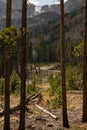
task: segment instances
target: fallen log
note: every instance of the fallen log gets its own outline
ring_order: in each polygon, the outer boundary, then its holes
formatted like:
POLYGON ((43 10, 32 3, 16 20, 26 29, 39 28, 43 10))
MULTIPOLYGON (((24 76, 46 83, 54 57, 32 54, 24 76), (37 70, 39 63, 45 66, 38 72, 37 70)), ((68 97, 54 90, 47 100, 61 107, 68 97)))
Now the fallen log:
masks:
MULTIPOLYGON (((26 98, 25 106, 26 108, 25 108, 27 112, 30 112, 31 114, 31 109, 30 111, 28 107, 27 109, 26 105, 30 103, 34 104, 40 101, 41 99, 42 101, 42 97, 41 93, 39 93, 35 95, 36 94, 34 94, 26 98)), ((20 104, 18 104, 18 105, 10 109, 10 114, 14 113, 16 111, 20 110, 20 104)), ((4 116, 4 111, 3 109, 0 113, 0 117, 4 116)))
POLYGON ((36 104, 35 103, 36 108, 37 108, 50 116, 56 120, 58 120, 58 117, 53 114, 47 110, 40 106, 36 104))
POLYGON ((40 102, 42 99, 42 94, 41 93, 35 94, 37 95, 34 94, 26 98, 26 100, 25 104, 27 104, 31 102, 36 103, 40 102))

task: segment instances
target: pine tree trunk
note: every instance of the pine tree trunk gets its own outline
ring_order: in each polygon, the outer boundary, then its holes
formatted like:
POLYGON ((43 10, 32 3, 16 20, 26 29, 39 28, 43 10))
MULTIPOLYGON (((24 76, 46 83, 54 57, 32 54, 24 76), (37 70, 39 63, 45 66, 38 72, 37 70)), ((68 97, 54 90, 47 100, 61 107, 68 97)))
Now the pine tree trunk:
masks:
POLYGON ((20 123, 19 130, 25 130, 25 108, 26 94, 26 29, 27 15, 27 0, 23 0, 23 1, 22 5, 23 3, 22 10, 22 43, 21 58, 21 87, 20 102, 20 123))
POLYGON ((83 122, 87 122, 87 0, 85 0, 85 28, 84 41, 84 50, 83 63, 83 113, 82 120, 83 122))
POLYGON ((62 78, 62 101, 63 105, 62 109, 63 117, 63 126, 67 128, 69 128, 69 126, 67 114, 67 105, 66 90, 66 81, 65 66, 65 49, 64 36, 65 38, 64 33, 64 0, 60 0, 60 7, 61 17, 60 21, 61 19, 60 24, 60 30, 61 44, 61 64, 62 78))
MULTIPOLYGON (((4 120, 4 130, 10 130, 10 45, 6 45, 5 48, 5 105, 4 120)), ((7 0, 6 7, 6 27, 10 27, 11 25, 11 7, 12 1, 11 0, 7 0)))

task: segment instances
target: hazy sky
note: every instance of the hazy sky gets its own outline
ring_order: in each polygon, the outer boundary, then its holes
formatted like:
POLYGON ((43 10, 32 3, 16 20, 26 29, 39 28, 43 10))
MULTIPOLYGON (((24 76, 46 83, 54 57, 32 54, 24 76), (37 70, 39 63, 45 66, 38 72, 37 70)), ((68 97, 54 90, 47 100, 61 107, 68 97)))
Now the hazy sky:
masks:
MULTIPOLYGON (((29 2, 34 4, 37 5, 46 5, 49 4, 47 5, 53 4, 57 4, 59 0, 28 0, 29 2)), ((63 0, 66 1, 68 0, 63 0)))

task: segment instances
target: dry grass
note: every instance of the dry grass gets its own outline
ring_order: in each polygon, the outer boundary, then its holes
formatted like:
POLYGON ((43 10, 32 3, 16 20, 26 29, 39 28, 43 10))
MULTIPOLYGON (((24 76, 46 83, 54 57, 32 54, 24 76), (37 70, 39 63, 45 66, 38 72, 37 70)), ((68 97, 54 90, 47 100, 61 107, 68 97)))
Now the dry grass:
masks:
MULTIPOLYGON (((62 127, 62 112, 61 108, 59 108, 56 110, 51 110, 52 113, 58 116, 58 120, 56 121, 47 115, 40 111, 36 109, 34 105, 28 105, 29 108, 33 110, 33 113, 26 113, 26 130, 33 130, 31 129, 38 130, 67 130, 67 129, 62 127), (37 117, 43 118, 41 120, 37 120, 37 117), (50 128, 48 124, 51 124, 52 125, 50 128)), ((67 92, 67 100, 68 112, 68 116, 70 127, 68 130, 87 130, 87 125, 86 123, 82 123, 82 92, 77 92, 79 91, 73 92, 74 91, 70 92, 71 91, 67 92)), ((48 88, 50 87, 48 83, 43 83, 41 86, 42 89, 43 101, 40 105, 42 105, 45 109, 46 107, 45 108, 46 103, 45 105, 47 99, 49 99, 48 88)), ((12 114, 11 116, 11 130, 18 130, 19 122, 19 112, 12 114)), ((18 102, 19 104, 19 96, 11 95, 11 107, 15 106, 15 104, 16 106, 18 102)), ((3 121, 0 121, 0 130, 3 130, 3 121)))

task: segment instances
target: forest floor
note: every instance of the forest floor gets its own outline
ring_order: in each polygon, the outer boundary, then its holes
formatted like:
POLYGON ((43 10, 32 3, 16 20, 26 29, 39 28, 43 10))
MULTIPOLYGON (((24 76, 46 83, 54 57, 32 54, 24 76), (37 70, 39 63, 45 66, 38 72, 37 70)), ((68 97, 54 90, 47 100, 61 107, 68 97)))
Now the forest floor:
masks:
MULTIPOLYGON (((58 120, 56 120, 51 117, 45 113, 44 113, 36 108, 35 105, 31 104, 26 107, 29 107, 31 111, 32 109, 32 112, 30 113, 26 112, 26 129, 24 130, 87 130, 87 125, 86 123, 82 123, 82 91, 68 91, 67 94, 68 110, 68 116, 70 128, 69 129, 63 128, 62 121, 62 108, 53 109, 49 110, 49 111, 58 117, 58 120)), ((10 117, 11 127, 10 125, 11 129, 12 130, 18 130, 19 124, 19 111, 16 111, 13 115, 12 113, 10 117)), ((43 83, 41 87, 42 88, 42 92, 43 100, 39 105, 46 109, 47 109, 46 105, 45 103, 48 98, 49 100, 49 97, 47 93, 48 87, 49 89, 49 84, 47 83, 43 83)), ((16 106, 19 101, 19 97, 15 95, 11 95, 11 107, 16 106)), ((4 118, 2 117, 0 117, 0 130, 3 130, 3 126, 4 118)))

